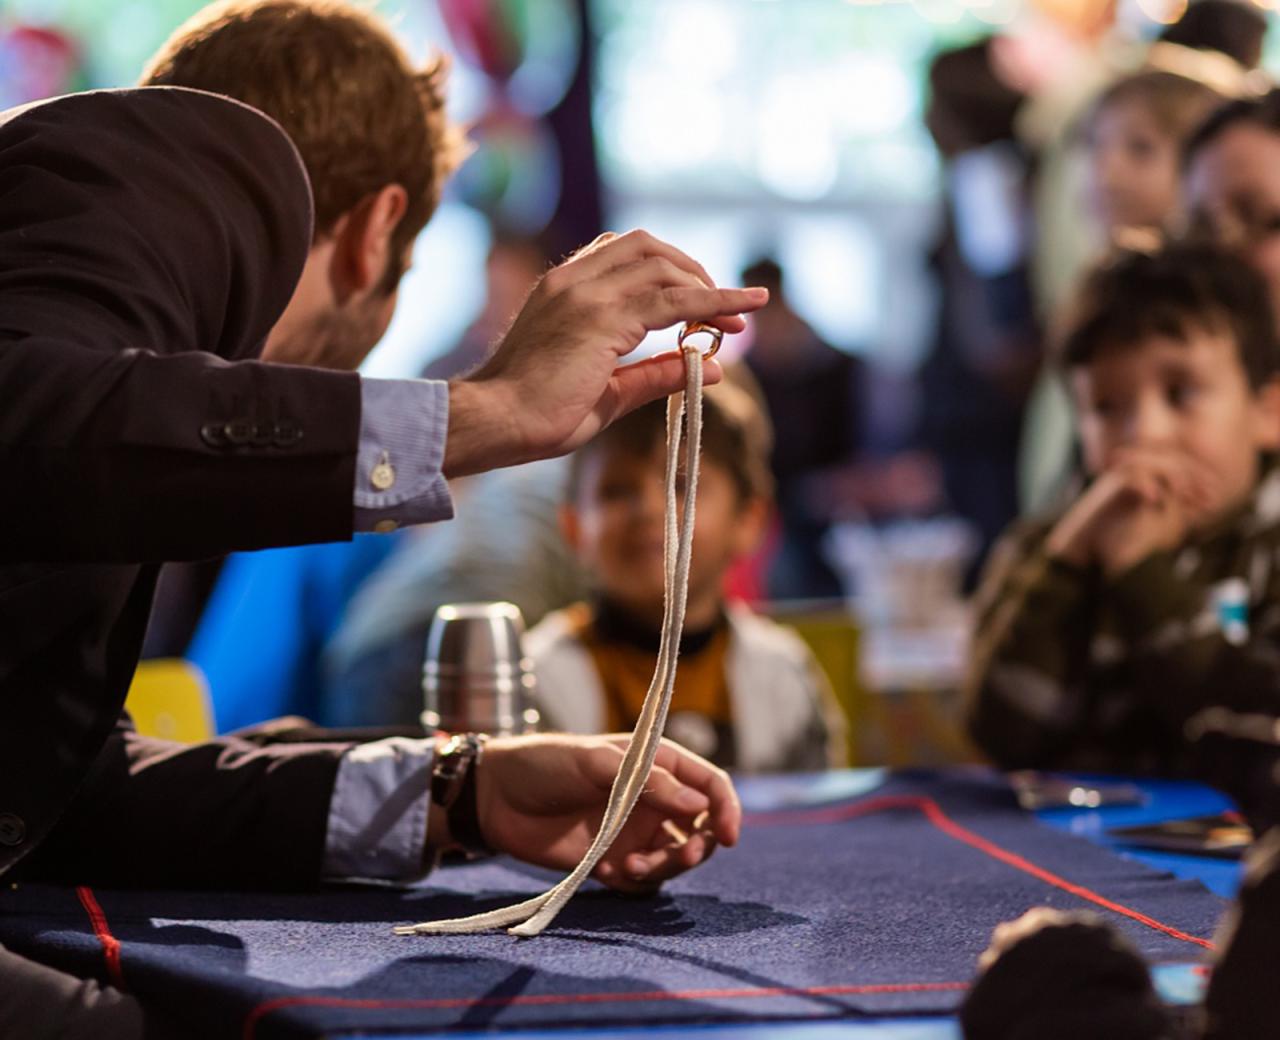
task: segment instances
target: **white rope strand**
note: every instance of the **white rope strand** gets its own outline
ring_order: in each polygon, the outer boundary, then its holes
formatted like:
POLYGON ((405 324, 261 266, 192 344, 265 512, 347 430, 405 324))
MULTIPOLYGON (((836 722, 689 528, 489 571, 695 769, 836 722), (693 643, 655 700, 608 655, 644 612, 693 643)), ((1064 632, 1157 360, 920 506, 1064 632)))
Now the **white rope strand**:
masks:
POLYGON ((467 917, 395 927, 396 934, 407 935, 474 933, 504 927, 518 937, 535 937, 551 923, 619 836, 647 781, 660 744, 673 691, 688 590, 702 422, 703 354, 686 346, 683 350, 686 366, 686 390, 667 399, 666 512, 664 530, 664 615, 655 673, 611 791, 598 832, 577 867, 559 883, 542 894, 512 906, 467 917), (686 411, 686 491, 683 517, 678 519, 677 479, 679 466, 681 425, 686 411))

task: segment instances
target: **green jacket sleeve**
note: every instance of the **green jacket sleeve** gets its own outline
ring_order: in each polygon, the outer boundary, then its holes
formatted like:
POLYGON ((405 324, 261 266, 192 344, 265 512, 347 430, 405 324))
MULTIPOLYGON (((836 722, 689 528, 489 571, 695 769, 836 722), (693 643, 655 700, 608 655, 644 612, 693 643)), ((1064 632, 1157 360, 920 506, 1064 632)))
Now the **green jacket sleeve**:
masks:
POLYGON ((975 624, 965 691, 965 714, 970 734, 985 753, 1004 768, 1044 767, 1058 764, 1076 740, 1087 707, 1084 680, 1092 628, 1093 580, 1090 574, 1049 558, 1043 548, 1049 525, 1038 521, 1012 530, 998 545, 974 602, 975 624))

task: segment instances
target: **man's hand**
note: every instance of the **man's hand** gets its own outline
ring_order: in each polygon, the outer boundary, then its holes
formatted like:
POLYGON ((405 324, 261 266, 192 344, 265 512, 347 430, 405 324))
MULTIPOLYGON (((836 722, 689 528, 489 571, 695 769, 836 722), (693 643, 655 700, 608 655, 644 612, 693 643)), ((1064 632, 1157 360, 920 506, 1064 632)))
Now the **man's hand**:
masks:
MULTIPOLYGON (((627 735, 598 736, 547 735, 489 740, 479 767, 477 793, 480 828, 489 847, 537 865, 568 871, 579 862, 599 828, 608 797, 629 739, 627 735)), ((738 839, 742 811, 727 773, 665 739, 645 788, 620 835, 592 873, 595 878, 616 889, 636 893, 654 892, 662 882, 697 865, 710 856, 717 844, 734 845, 738 839)))
MULTIPOLYGON (((688 321, 704 321, 732 334, 746 328, 741 314, 761 308, 769 297, 765 289, 718 289, 696 261, 641 230, 621 235, 605 234, 544 276, 532 292, 492 359, 469 379, 450 383, 450 416, 443 471, 448 478, 566 453, 580 446, 615 419, 644 403, 680 390, 685 384, 683 356, 673 352, 620 368, 617 361, 634 350, 648 332, 688 321)), ((714 385, 722 373, 713 361, 706 366, 705 382, 714 385)))
POLYGON ((1070 508, 1050 534, 1047 545, 1050 555, 1080 567, 1096 562, 1108 577, 1116 577, 1153 553, 1179 546, 1197 521, 1204 519, 1213 501, 1213 474, 1185 454, 1168 450, 1136 449, 1124 452, 1070 508))

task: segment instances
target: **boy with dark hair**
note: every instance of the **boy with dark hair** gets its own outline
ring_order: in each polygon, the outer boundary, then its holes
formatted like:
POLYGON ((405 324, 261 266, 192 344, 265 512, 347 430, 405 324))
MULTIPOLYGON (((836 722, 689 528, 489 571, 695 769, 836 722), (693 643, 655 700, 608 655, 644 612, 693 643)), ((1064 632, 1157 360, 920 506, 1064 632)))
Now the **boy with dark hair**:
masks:
POLYGON ((981 747, 1002 766, 1181 772, 1193 767, 1182 730, 1187 718, 1210 702, 1273 708, 1280 697, 1280 579, 1276 575, 1280 536, 1280 479, 1267 458, 1280 444, 1280 354, 1265 285, 1241 259, 1206 246, 1184 243, 1152 253, 1123 252, 1089 277, 1061 342, 1061 359, 1070 387, 1088 483, 1064 512, 1013 529, 996 555, 976 600, 976 631, 967 689, 969 727, 981 747))
MULTIPOLYGON (((729 383, 707 391, 687 613, 680 662, 666 733, 670 738, 723 767, 746 772, 813 770, 843 764, 843 724, 829 685, 799 637, 740 606, 726 606, 723 583, 730 566, 757 546, 767 521, 772 483, 768 466, 770 431, 762 409, 745 389, 729 383)), ((664 405, 655 402, 618 421, 573 457, 561 528, 595 589, 593 599, 551 614, 529 633, 527 645, 543 696, 539 706, 548 728, 579 733, 597 733, 635 725, 654 666, 663 614, 664 405)))

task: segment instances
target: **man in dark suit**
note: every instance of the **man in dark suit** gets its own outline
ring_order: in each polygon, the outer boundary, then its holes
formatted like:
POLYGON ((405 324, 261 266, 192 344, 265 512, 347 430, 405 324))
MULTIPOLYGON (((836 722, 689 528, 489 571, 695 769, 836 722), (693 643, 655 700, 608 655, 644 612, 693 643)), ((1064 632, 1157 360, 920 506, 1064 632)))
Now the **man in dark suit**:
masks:
MULTIPOLYGON (((291 139, 258 110, 209 93, 168 87, 70 96, 0 115, 0 621, 0 875, 110 884, 299 887, 343 874, 408 877, 453 840, 459 821, 426 794, 441 757, 431 741, 281 744, 228 739, 189 747, 140 738, 121 716, 161 561, 331 539, 449 516, 448 477, 569 451, 621 413, 682 385, 683 361, 669 357, 614 371, 648 329, 705 317, 734 332, 762 294, 714 288, 694 261, 643 233, 601 238, 540 282, 491 362, 469 382, 378 381, 301 364, 356 365, 385 325, 412 234, 402 242, 405 219, 426 223, 439 180, 375 183, 314 236, 307 174, 291 139)), ((565 866, 597 819, 620 753, 613 741, 545 740, 495 742, 474 771, 470 831, 496 849, 549 865, 565 866)), ((621 889, 649 888, 735 838, 739 812, 727 779, 692 756, 665 748, 633 836, 609 854, 605 879, 621 889), (680 797, 711 807, 711 834, 678 849, 651 846, 659 817, 692 820, 680 797)), ((0 1034, 140 1036, 140 1011, 121 995, 74 988, 13 963, 0 964, 0 1034)), ((271 1, 222 9, 230 21, 191 27, 188 42, 213 41, 270 11, 316 16, 357 33, 341 5, 271 1)), ((400 55, 378 89, 418 97, 421 153, 430 156, 432 98, 400 55)), ((317 162, 363 161, 358 117, 317 162)), ((356 62, 381 45, 365 32, 356 62)))

